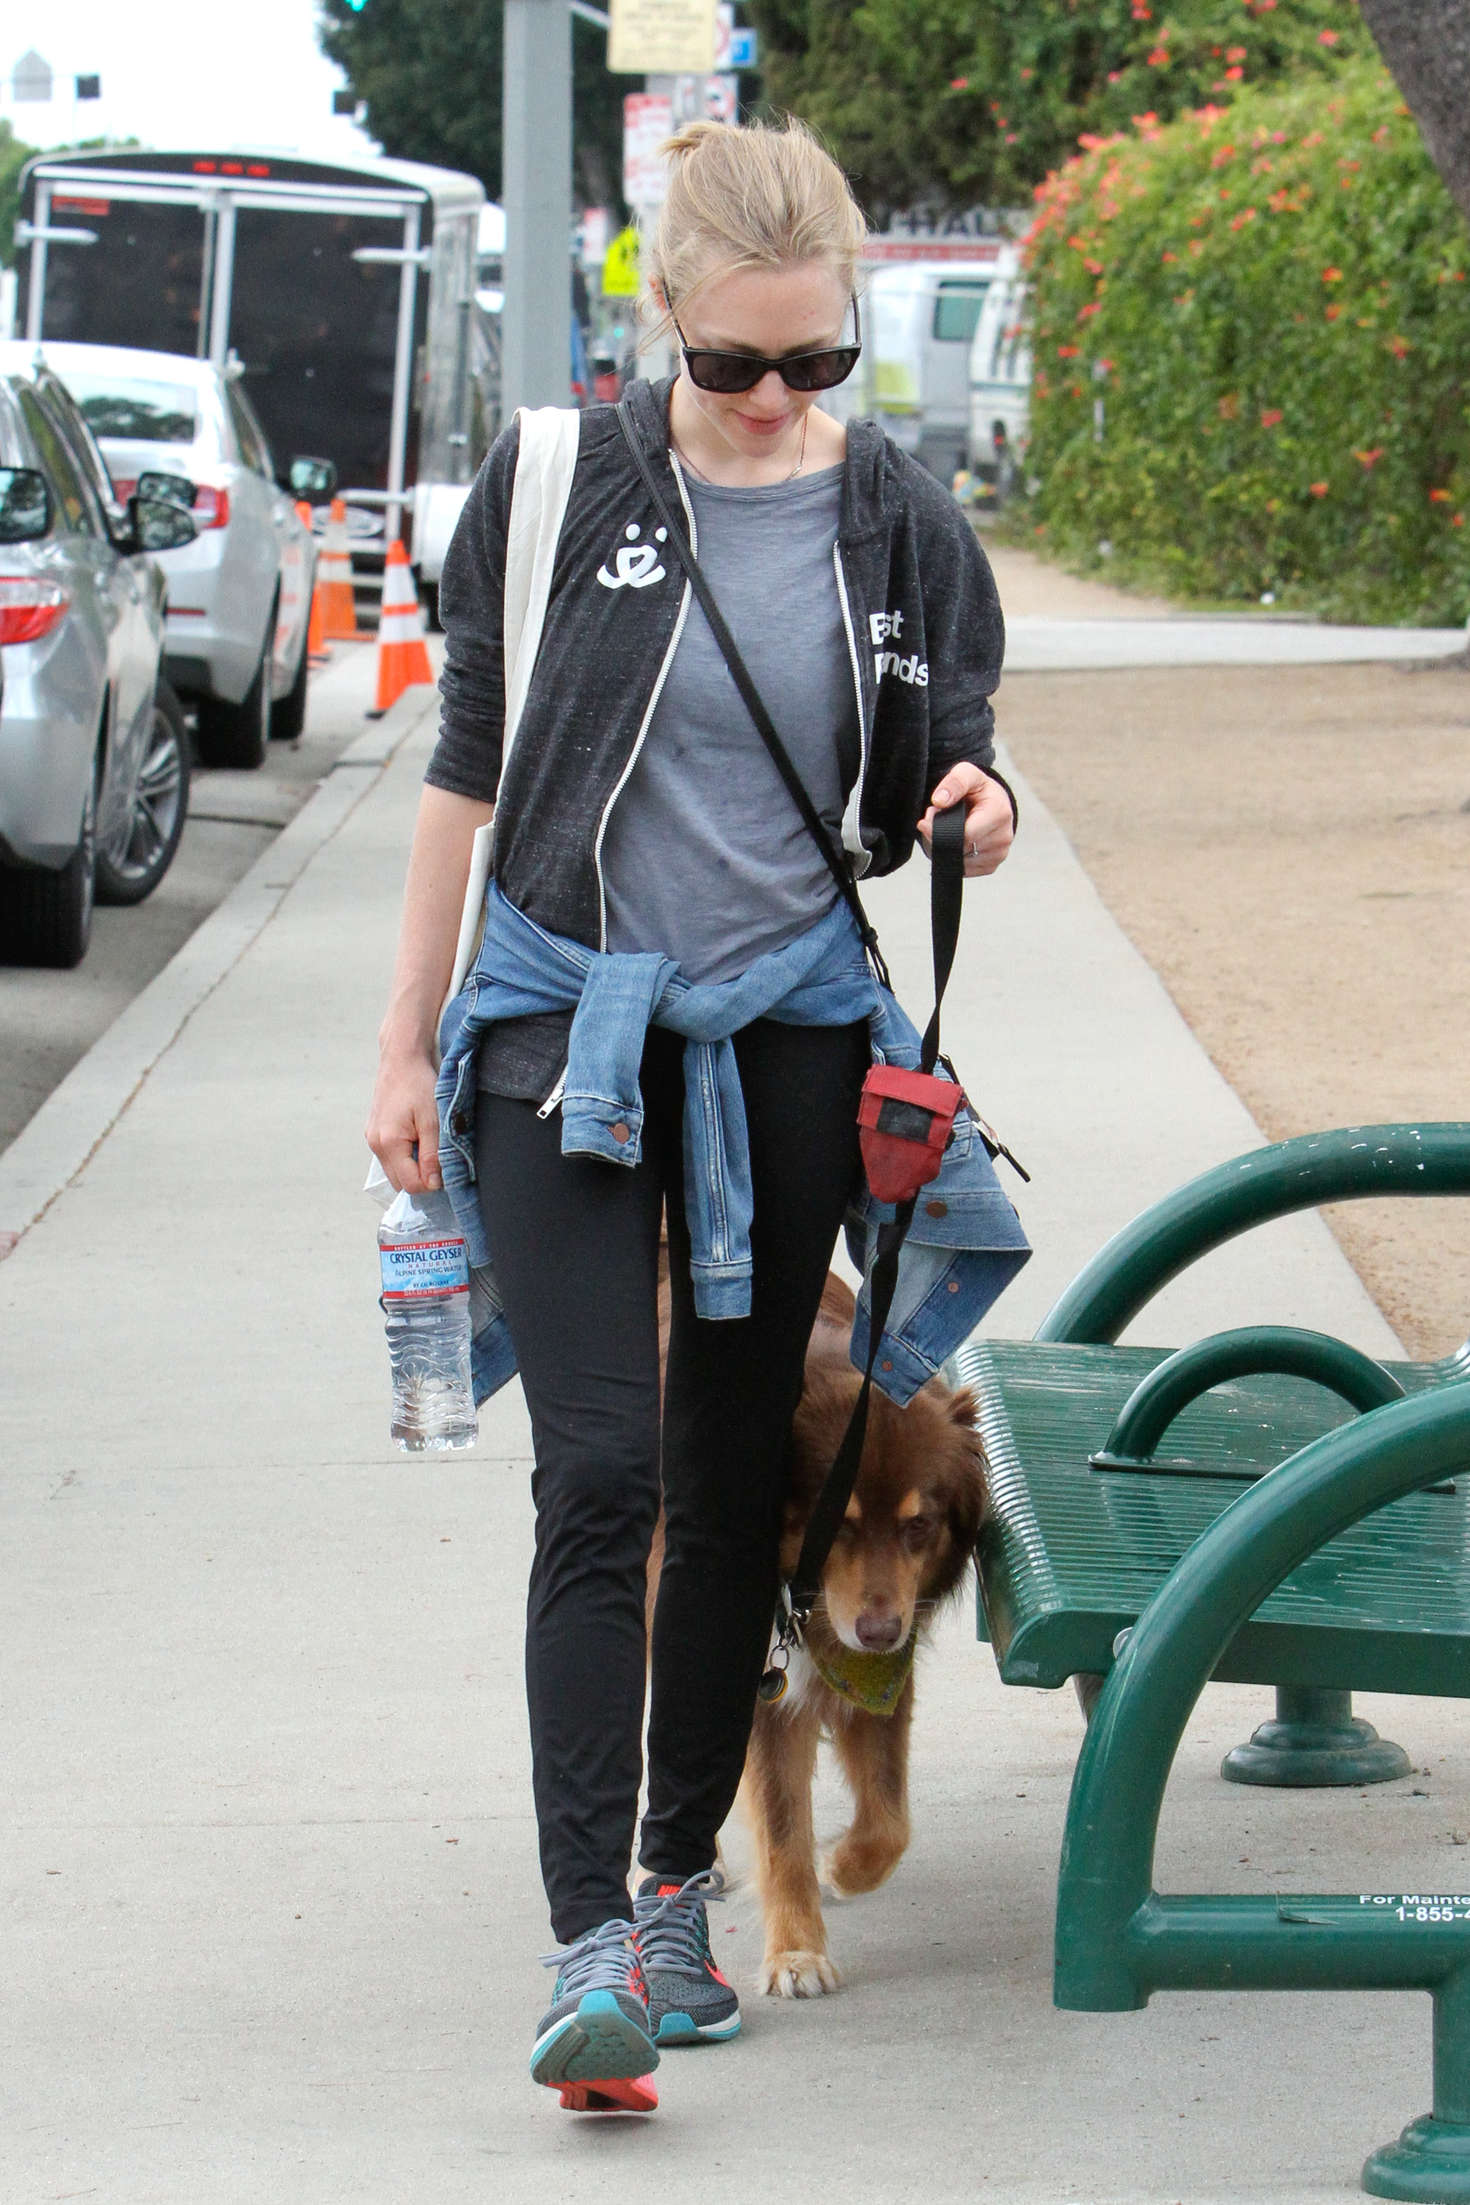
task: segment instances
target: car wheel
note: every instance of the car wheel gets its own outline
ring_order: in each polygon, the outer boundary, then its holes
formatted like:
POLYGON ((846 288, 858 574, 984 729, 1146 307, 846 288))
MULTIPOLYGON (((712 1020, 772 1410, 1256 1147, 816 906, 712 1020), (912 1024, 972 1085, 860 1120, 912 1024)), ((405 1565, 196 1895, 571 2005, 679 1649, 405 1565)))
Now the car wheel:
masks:
POLYGON ((28 867, 0 872, 0 953, 7 962, 70 970, 82 962, 90 939, 96 880, 96 789, 95 772, 86 795, 77 850, 59 871, 28 867))
POLYGON ((257 668, 244 698, 237 705, 215 698, 199 699, 197 743, 199 762, 206 766, 256 770, 264 763, 271 732, 270 649, 276 617, 273 605, 257 668))
POLYGON ((270 739, 274 741, 294 741, 301 736, 305 723, 309 669, 307 637, 303 634, 299 661, 291 687, 286 696, 272 706, 270 718, 270 739))
POLYGON ((96 860, 96 898, 101 904, 132 905, 144 900, 165 876, 177 849, 187 814, 190 774, 189 736, 182 709, 171 687, 160 678, 154 701, 148 744, 127 822, 109 846, 99 845, 96 860))

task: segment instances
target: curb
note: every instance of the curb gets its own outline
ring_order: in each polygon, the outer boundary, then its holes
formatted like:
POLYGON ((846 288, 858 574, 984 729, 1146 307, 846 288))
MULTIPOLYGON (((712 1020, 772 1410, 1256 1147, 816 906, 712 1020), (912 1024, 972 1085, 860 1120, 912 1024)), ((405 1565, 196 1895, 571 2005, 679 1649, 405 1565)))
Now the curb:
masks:
POLYGON ((64 1077, 0 1157, 0 1260, 7 1256, 91 1158, 185 1024, 248 950, 318 851, 330 841, 404 741, 438 708, 438 690, 417 685, 339 755, 318 787, 213 912, 64 1077))

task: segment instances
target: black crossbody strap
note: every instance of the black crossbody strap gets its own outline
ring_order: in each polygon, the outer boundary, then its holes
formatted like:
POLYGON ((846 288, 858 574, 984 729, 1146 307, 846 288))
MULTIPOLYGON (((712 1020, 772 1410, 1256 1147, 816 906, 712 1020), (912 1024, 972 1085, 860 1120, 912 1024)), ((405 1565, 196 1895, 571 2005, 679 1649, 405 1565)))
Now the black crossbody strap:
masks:
POLYGON ((859 898, 851 867, 833 842, 781 740, 695 556, 682 524, 676 521, 654 475, 624 402, 617 408, 620 427, 666 533, 668 543, 682 565, 751 718, 857 924, 865 950, 882 985, 892 993, 890 977, 873 928, 859 898))

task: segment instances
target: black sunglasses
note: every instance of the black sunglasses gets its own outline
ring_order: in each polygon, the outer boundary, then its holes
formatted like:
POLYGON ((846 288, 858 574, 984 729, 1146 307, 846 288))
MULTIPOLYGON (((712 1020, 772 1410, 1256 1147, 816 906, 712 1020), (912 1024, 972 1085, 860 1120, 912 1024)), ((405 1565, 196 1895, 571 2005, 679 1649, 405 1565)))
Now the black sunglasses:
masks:
POLYGON ((853 344, 771 359, 745 353, 690 347, 675 316, 671 315, 691 381, 701 390, 728 395, 744 393, 754 388, 768 373, 775 371, 790 389, 804 394, 831 389, 844 381, 853 371, 861 352, 861 330, 857 296, 852 298, 855 338, 853 344))

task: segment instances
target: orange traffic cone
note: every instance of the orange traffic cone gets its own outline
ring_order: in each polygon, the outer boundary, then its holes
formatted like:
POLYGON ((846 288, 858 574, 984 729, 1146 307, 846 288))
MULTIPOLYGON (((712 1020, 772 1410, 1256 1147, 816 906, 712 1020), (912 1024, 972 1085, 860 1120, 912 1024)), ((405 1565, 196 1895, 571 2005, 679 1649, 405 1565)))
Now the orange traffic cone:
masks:
MULTIPOLYGON (((325 662, 330 655, 323 633, 322 586, 318 567, 310 604, 307 643, 308 662, 319 664, 325 662)), ((305 501, 297 501, 295 508, 297 516, 308 530, 312 530, 313 522, 311 506, 305 501)))
POLYGON ((318 567, 318 590, 322 612, 321 636, 328 639, 354 640, 359 636, 352 582, 352 572, 344 501, 332 499, 318 567))
POLYGON ((410 565, 402 541, 395 539, 387 549, 378 635, 376 701, 371 717, 383 715, 409 686, 434 680, 425 639, 422 616, 410 565))

